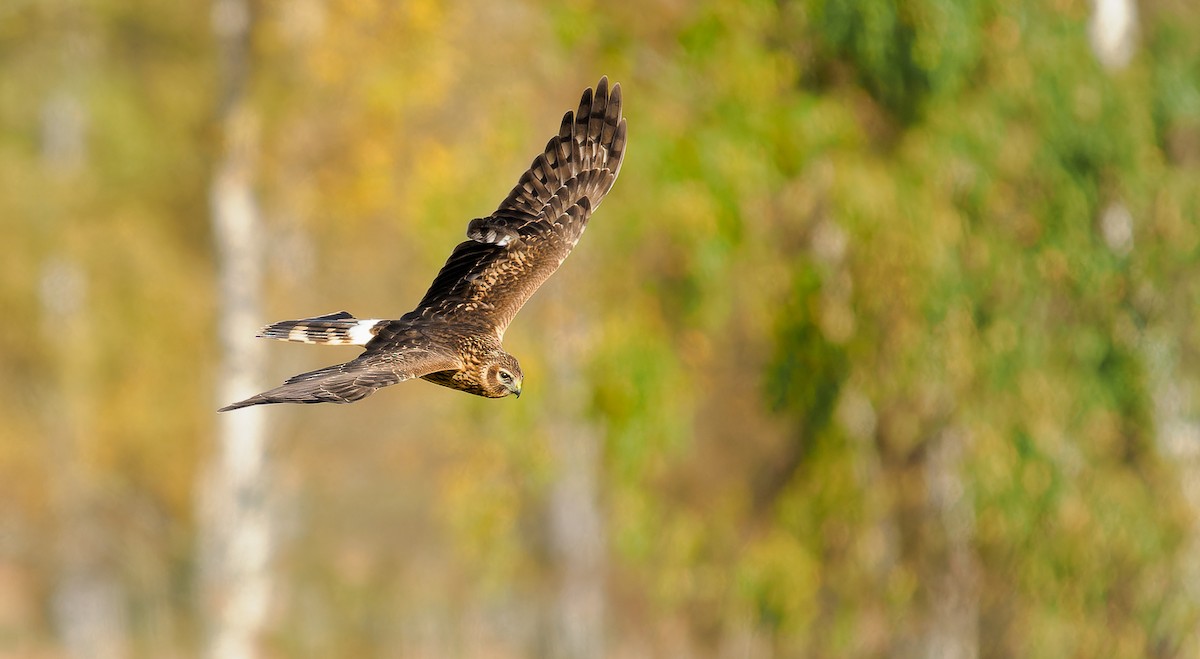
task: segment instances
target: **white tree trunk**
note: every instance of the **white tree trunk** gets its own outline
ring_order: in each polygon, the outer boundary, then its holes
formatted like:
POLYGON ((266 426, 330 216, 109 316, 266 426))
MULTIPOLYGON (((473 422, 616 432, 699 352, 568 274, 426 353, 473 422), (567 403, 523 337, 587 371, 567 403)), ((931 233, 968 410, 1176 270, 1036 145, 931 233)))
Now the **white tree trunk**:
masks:
MULTIPOLYGON (((88 324, 86 274, 75 260, 66 255, 50 258, 43 268, 40 288, 45 339, 58 358, 53 374, 55 381, 46 394, 44 411, 47 429, 46 457, 51 480, 52 504, 56 519, 56 557, 58 566, 53 598, 54 622, 67 658, 116 659, 129 655, 124 589, 113 569, 113 538, 98 512, 100 492, 86 458, 84 444, 95 398, 91 382, 94 341, 88 324)), ((43 106, 41 120, 41 160, 47 173, 68 189, 86 165, 86 110, 77 96, 66 88, 50 96, 43 106)))
MULTIPOLYGON (((1149 330, 1143 338, 1143 352, 1146 356, 1151 395, 1153 399, 1157 446, 1166 463, 1173 465, 1180 479, 1180 488, 1191 515, 1191 524, 1186 543, 1189 548, 1182 553, 1181 586, 1194 604, 1200 604, 1200 403, 1200 384, 1195 377, 1185 376, 1180 369, 1179 338, 1184 333, 1168 328, 1149 330)), ((1182 644, 1180 656, 1200 656, 1200 624, 1182 644)))
POLYGON ((585 418, 585 405, 588 395, 580 370, 587 355, 588 325, 567 301, 568 291, 578 289, 570 284, 570 271, 557 273, 566 280, 553 289, 555 314, 552 322, 562 329, 553 350, 553 392, 549 394, 552 412, 547 429, 555 467, 548 505, 549 537, 556 591, 552 596, 548 628, 548 656, 566 659, 590 659, 605 656, 606 615, 605 566, 606 530, 600 504, 600 477, 603 430, 585 418))
MULTIPOLYGON (((238 659, 258 656, 261 638, 266 627, 271 598, 272 514, 272 480, 266 454, 268 440, 262 408, 249 408, 219 415, 216 449, 199 482, 199 567, 204 657, 238 659)), ((261 389, 263 354, 255 333, 262 320, 261 301, 263 251, 258 208, 253 193, 255 158, 258 150, 257 125, 244 93, 249 70, 250 7, 246 0, 214 0, 212 19, 222 61, 220 123, 223 146, 211 183, 210 202, 218 268, 218 332, 222 350, 216 397, 222 405, 254 394, 261 389)))
POLYGON ((83 309, 86 292, 84 275, 76 262, 64 258, 50 260, 43 269, 41 287, 46 341, 55 345, 60 362, 55 370, 56 381, 45 397, 44 413, 47 427, 46 455, 47 471, 55 476, 51 481, 52 504, 55 516, 57 569, 53 595, 54 623, 66 657, 80 659, 116 659, 129 655, 124 590, 112 567, 113 539, 99 512, 100 496, 95 476, 89 467, 84 446, 93 398, 89 381, 87 317, 83 309))
POLYGON ((1089 34, 1094 53, 1100 63, 1106 68, 1113 71, 1124 69, 1130 62, 1136 51, 1138 26, 1137 6, 1134 0, 1092 0, 1093 12, 1089 22, 1089 34))
POLYGON ((966 451, 969 437, 964 431, 951 429, 944 432, 932 445, 926 467, 926 477, 930 514, 937 520, 944 535, 946 564, 942 572, 933 576, 931 585, 932 609, 924 639, 925 649, 924 656, 930 659, 976 659, 979 655, 979 617, 980 571, 973 547, 975 520, 973 505, 965 490, 963 482, 963 455, 966 451))

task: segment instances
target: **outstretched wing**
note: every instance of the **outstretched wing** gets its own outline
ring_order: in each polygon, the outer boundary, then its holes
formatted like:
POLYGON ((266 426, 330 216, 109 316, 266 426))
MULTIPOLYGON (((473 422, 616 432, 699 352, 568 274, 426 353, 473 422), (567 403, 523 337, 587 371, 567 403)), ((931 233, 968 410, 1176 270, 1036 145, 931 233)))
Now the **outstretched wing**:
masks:
POLYGON ((283 385, 222 408, 218 411, 223 412, 260 404, 285 403, 349 403, 365 398, 380 388, 443 370, 461 368, 461 360, 444 352, 394 345, 389 345, 386 351, 368 351, 351 361, 294 376, 285 381, 283 385))
POLYGON ((467 240, 456 247, 418 306, 405 317, 450 318, 466 314, 489 325, 502 335, 514 316, 534 292, 558 268, 582 235, 590 216, 613 185, 622 164, 626 141, 626 123, 621 114, 621 88, 617 83, 609 90, 607 77, 602 78, 594 90, 585 90, 577 111, 565 113, 558 135, 551 139, 542 154, 538 155, 509 195, 491 216, 470 221, 467 240))

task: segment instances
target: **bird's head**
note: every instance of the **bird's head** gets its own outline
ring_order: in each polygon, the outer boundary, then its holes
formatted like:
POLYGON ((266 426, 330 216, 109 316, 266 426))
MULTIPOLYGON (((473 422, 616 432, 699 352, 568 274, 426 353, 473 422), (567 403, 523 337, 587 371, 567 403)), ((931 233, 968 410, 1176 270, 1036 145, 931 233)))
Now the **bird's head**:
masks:
POLYGON ((520 365, 514 356, 500 351, 490 362, 485 370, 482 382, 486 397, 501 398, 513 394, 520 397, 523 380, 523 375, 520 365))

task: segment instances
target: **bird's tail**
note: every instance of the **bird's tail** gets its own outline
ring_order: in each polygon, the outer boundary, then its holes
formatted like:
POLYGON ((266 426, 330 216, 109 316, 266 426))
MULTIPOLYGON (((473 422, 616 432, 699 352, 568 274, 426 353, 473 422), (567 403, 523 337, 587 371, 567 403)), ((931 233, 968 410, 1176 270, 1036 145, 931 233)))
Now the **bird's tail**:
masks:
POLYGON ((368 319, 360 320, 345 311, 306 319, 282 321, 266 326, 258 333, 257 337, 312 344, 341 345, 364 345, 374 338, 377 329, 383 321, 379 319, 368 319))

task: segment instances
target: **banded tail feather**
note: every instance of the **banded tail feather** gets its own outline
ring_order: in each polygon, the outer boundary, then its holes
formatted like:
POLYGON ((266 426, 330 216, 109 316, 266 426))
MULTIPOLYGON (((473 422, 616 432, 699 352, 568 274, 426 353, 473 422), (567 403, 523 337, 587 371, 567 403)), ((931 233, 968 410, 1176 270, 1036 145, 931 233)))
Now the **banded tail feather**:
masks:
POLYGON ((304 319, 283 321, 266 326, 258 333, 257 337, 310 344, 339 345, 364 345, 374 338, 376 329, 383 321, 379 319, 357 319, 345 310, 336 313, 304 319))

